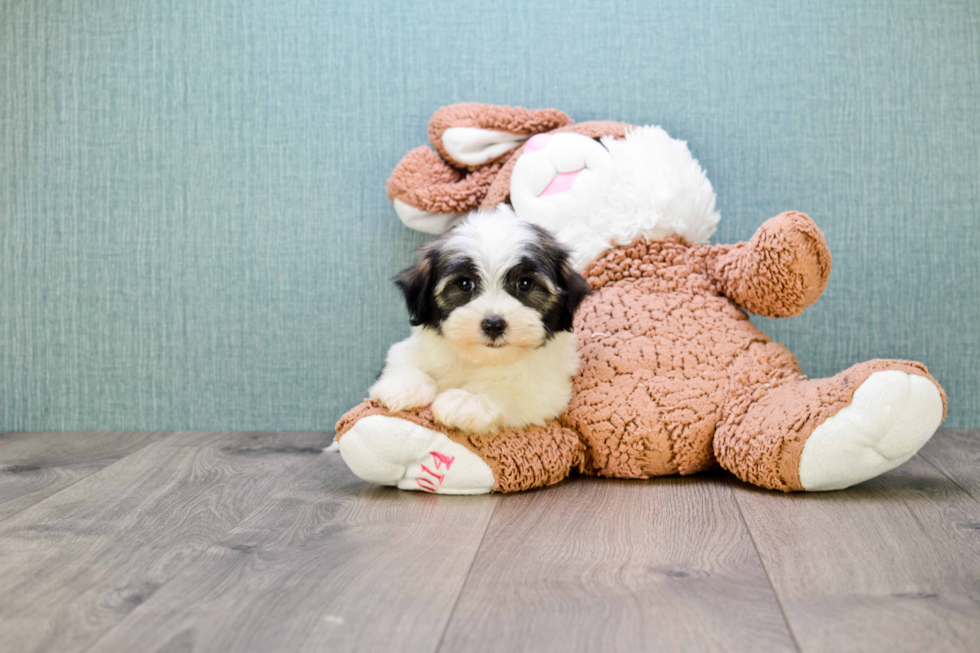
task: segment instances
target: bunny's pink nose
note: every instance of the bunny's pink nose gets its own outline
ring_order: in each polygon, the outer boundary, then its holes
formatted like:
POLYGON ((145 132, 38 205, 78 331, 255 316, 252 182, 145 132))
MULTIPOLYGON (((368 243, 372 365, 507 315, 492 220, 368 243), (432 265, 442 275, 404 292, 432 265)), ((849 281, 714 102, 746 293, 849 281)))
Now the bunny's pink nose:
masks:
POLYGON ((524 149, 525 152, 532 152, 542 148, 553 138, 553 134, 536 134, 529 139, 526 143, 524 149))

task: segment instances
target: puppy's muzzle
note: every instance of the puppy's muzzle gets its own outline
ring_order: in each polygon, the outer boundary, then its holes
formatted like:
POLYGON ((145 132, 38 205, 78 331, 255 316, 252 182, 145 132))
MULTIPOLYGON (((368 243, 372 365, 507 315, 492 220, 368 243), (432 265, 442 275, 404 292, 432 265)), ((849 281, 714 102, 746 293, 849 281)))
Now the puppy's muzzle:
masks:
POLYGON ((506 330, 507 326, 506 322, 502 317, 494 315, 486 318, 482 321, 481 326, 483 333, 493 341, 494 341, 502 336, 506 330))

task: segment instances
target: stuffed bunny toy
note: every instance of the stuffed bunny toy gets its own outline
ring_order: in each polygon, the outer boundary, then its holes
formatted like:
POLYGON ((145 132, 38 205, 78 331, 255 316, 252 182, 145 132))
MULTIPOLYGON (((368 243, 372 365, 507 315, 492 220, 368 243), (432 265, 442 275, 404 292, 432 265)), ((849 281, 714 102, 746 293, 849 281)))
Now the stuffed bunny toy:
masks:
POLYGON ((576 123, 563 112, 469 103, 447 106, 434 113, 427 130, 434 149, 420 147, 405 155, 387 183, 387 194, 407 227, 438 234, 459 221, 466 212, 509 203, 519 218, 547 229, 571 251, 574 265, 593 289, 574 318, 581 360, 569 406, 558 420, 539 426, 480 435, 449 429, 435 422, 429 407, 394 414, 370 399, 346 414, 337 425, 337 440, 345 463, 362 479, 405 489, 457 494, 518 491, 557 483, 571 473, 641 479, 670 474, 693 474, 719 465, 747 483, 784 492, 842 489, 889 471, 914 456, 945 418, 946 394, 921 363, 893 360, 864 361, 830 378, 806 379, 792 353, 752 326, 745 311, 773 318, 796 316, 818 299, 827 283, 832 262, 823 234, 807 215, 788 211, 766 221, 749 241, 733 245, 706 245, 719 220, 713 188, 684 142, 673 139, 658 127, 603 121, 576 123))

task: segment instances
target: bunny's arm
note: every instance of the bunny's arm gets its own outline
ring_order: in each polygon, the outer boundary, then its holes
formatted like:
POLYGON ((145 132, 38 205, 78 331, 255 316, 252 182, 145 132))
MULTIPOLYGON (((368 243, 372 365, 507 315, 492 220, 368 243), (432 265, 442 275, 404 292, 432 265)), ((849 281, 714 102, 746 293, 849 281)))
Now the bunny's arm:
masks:
POLYGON ((768 317, 788 317, 798 315, 819 298, 826 286, 831 268, 831 257, 822 233, 813 221, 805 214, 787 211, 766 221, 749 241, 731 245, 716 245, 702 250, 708 275, 714 281, 720 292, 753 313, 768 317))

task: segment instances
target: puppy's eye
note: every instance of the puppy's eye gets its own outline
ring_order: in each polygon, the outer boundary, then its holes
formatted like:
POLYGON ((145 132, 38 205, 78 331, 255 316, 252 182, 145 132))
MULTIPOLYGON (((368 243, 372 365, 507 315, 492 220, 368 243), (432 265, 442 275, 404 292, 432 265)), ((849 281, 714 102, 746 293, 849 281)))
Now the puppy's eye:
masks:
POLYGON ((525 293, 531 291, 534 287, 534 281, 529 278, 525 277, 520 279, 517 283, 517 287, 518 291, 525 293))
POLYGON ((464 292, 468 293, 473 291, 475 284, 471 279, 467 278, 462 278, 457 281, 458 288, 464 292))

